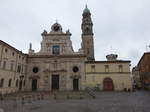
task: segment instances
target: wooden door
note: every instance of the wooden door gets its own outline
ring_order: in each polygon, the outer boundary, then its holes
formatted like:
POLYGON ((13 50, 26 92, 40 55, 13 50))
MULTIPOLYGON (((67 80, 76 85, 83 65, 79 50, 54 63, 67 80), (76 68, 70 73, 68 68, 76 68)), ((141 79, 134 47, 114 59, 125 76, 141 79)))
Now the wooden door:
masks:
POLYGON ((110 78, 105 78, 103 82, 103 89, 106 91, 113 91, 114 89, 113 80, 110 78))
POLYGON ((36 91, 37 89, 37 79, 32 79, 32 91, 36 91))
POLYGON ((79 91, 79 79, 73 79, 73 90, 77 91, 78 89, 79 91))
POLYGON ((52 90, 59 90, 59 75, 52 75, 52 90))

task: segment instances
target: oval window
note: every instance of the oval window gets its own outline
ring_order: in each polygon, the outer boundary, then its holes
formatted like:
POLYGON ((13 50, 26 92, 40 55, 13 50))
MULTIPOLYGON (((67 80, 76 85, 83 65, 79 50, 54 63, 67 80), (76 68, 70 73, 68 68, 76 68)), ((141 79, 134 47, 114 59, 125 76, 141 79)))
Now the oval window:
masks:
POLYGON ((37 73, 39 71, 38 67, 34 67, 33 70, 34 73, 37 73))
POLYGON ((76 66, 73 67, 73 72, 78 72, 79 70, 80 69, 76 66))

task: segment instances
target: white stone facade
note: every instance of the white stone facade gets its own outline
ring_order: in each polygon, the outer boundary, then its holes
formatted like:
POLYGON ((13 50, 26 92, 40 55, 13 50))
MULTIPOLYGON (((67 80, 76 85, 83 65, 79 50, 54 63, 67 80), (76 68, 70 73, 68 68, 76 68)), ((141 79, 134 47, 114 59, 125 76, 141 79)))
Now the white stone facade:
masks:
POLYGON ((41 49, 38 53, 30 52, 30 51, 34 51, 30 48, 29 52, 28 60, 28 64, 27 79, 29 86, 27 86, 28 91, 29 90, 33 90, 34 88, 33 86, 37 86, 35 88, 39 91, 41 90, 50 91, 54 89, 63 90, 72 90, 76 89, 73 86, 73 81, 74 79, 78 80, 77 89, 81 90, 84 89, 85 76, 84 63, 86 59, 86 58, 82 51, 78 52, 74 52, 72 45, 72 43, 70 39, 71 34, 68 30, 65 34, 62 30, 62 28, 60 24, 56 23, 51 27, 51 30, 48 34, 45 30, 42 34, 43 39, 41 43, 41 49), (58 88, 53 88, 52 84, 56 82, 52 79, 53 75, 57 75, 59 77, 57 82, 59 86, 58 88), (38 68, 38 72, 36 73, 35 74, 33 70, 35 66, 36 67, 38 68), (74 72, 73 69, 75 67, 79 68, 77 72, 74 72), (33 84, 35 79, 37 82, 35 85, 33 84))

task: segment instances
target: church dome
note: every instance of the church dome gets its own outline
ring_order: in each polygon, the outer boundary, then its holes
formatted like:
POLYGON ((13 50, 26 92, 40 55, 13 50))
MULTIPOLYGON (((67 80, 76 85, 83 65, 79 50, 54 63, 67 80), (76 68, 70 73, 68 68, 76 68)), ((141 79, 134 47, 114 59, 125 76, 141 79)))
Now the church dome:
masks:
POLYGON ((106 56, 107 60, 110 61, 116 61, 118 56, 117 54, 110 54, 106 56))
POLYGON ((83 12, 83 14, 87 13, 85 14, 89 13, 90 15, 90 11, 87 6, 87 4, 83 12))
POLYGON ((53 24, 51 28, 52 31, 57 32, 61 32, 62 30, 62 28, 60 24, 56 22, 56 23, 53 24))

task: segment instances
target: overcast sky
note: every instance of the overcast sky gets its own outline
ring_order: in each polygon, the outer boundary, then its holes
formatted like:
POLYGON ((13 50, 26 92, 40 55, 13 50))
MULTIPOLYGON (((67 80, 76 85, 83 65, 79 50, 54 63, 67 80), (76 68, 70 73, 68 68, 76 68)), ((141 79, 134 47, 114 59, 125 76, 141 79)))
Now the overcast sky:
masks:
POLYGON ((29 52, 28 51, 30 41, 33 45, 33 49, 38 52, 40 48, 40 43, 42 39, 41 34, 45 28, 49 32, 51 29, 51 25, 57 20, 62 26, 65 32, 68 28, 72 34, 71 40, 72 40, 74 50, 76 51, 80 48, 81 38, 81 27, 82 13, 86 3, 87 3, 90 10, 92 14, 92 18, 94 26, 95 56, 97 60, 106 60, 105 57, 107 54, 114 53, 118 54, 119 59, 130 60, 132 61, 132 66, 136 65, 143 54, 145 52, 150 50, 147 46, 150 44, 150 0, 0 0, 0 39, 4 41, 18 49, 23 51, 25 53, 29 52))

